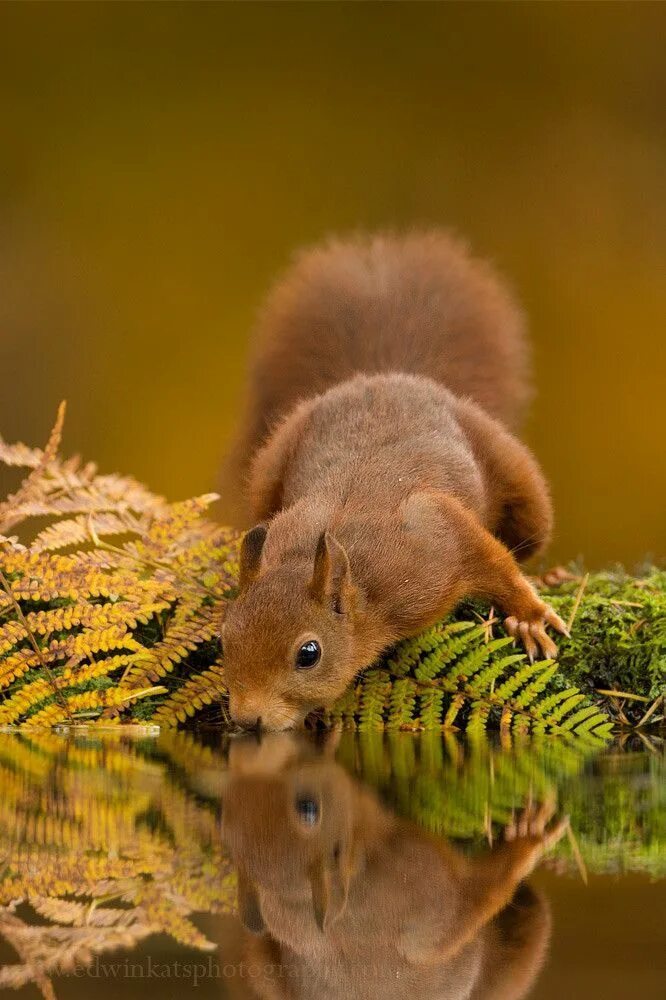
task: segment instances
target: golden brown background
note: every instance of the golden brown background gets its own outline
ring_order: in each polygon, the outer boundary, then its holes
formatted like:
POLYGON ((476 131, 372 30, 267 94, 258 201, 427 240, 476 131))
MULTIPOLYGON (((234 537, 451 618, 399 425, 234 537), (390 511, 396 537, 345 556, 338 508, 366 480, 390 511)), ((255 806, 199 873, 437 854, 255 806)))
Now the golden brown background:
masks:
POLYGON ((666 3, 56 4, 0 6, 0 430, 9 440, 43 441, 61 397, 70 400, 65 449, 96 458, 105 469, 132 472, 172 498, 212 488, 240 408, 249 328, 267 284, 298 245, 347 228, 451 224, 510 276, 531 315, 539 393, 527 433, 552 482, 559 519, 553 559, 584 555, 590 565, 665 553, 664 389, 666 324, 666 3))

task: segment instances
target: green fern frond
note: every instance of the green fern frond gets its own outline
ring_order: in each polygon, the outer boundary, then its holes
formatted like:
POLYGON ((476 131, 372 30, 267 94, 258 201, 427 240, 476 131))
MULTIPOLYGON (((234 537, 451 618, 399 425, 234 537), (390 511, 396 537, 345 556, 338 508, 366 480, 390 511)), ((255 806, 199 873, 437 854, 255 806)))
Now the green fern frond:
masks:
MULTIPOLYGON (((472 623, 464 623, 456 622, 444 628, 441 633, 441 639, 432 651, 428 653, 415 667, 414 674, 417 680, 424 681, 431 680, 439 676, 444 668, 453 662, 457 664, 459 655, 470 648, 470 643, 484 634, 481 627, 472 627, 472 623), (457 626, 464 625, 468 627, 463 630, 457 626)), ((423 635, 424 646, 427 650, 427 642, 428 632, 423 635)))
MULTIPOLYGON (((461 711, 468 701, 467 695, 463 692, 456 692, 450 699, 443 722, 443 729, 457 729, 455 724, 461 711)), ((441 704, 443 707, 444 699, 444 692, 439 692, 442 696, 441 704)), ((437 727, 438 720, 433 720, 432 727, 437 727)))
POLYGON ((375 668, 362 674, 355 685, 357 712, 350 718, 353 708, 347 695, 343 714, 329 713, 328 721, 341 721, 362 730, 400 729, 415 730, 439 728, 464 730, 473 735, 495 726, 518 735, 533 733, 583 733, 600 738, 607 736, 610 720, 603 712, 588 702, 584 694, 576 689, 552 692, 552 685, 559 680, 557 664, 546 660, 527 664, 525 654, 506 654, 505 650, 512 640, 505 636, 485 643, 485 630, 466 621, 464 629, 437 626, 435 634, 407 640, 404 653, 400 646, 393 651, 385 669, 375 668), (397 677, 390 667, 391 662, 397 664, 397 677))
POLYGON ((530 681, 536 674, 539 678, 545 669, 551 665, 552 661, 536 661, 531 664, 521 664, 520 668, 511 676, 510 676, 497 687, 494 688, 493 695, 500 702, 509 702, 525 685, 527 681, 530 681))
POLYGON ((506 674, 507 668, 518 662, 522 662, 526 659, 525 654, 518 653, 514 653, 495 660, 473 677, 470 682, 470 688, 472 692, 480 693, 485 690, 494 691, 494 687, 496 680, 506 674))
POLYGON ((412 678, 404 677, 393 681, 390 694, 388 709, 388 717, 386 723, 386 729, 401 729, 409 726, 413 718, 415 705, 419 690, 417 683, 412 678))
POLYGON ((360 708, 358 728, 362 730, 379 730, 384 728, 384 713, 392 692, 392 684, 390 676, 383 670, 370 670, 365 676, 366 682, 363 686, 360 698, 360 708))

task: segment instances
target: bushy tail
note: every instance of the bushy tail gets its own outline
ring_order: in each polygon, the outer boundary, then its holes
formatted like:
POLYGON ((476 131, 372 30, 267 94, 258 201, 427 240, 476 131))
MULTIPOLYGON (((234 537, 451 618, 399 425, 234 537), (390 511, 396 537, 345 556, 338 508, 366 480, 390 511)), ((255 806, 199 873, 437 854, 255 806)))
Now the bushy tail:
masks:
POLYGON ((297 255, 290 269, 272 288, 259 319, 251 375, 248 413, 233 464, 242 467, 268 433, 270 426, 299 400, 310 397, 359 372, 371 373, 397 371, 430 376, 460 396, 470 397, 512 429, 519 423, 530 394, 523 313, 491 266, 470 256, 466 246, 446 233, 435 231, 399 236, 388 234, 333 240, 297 255))

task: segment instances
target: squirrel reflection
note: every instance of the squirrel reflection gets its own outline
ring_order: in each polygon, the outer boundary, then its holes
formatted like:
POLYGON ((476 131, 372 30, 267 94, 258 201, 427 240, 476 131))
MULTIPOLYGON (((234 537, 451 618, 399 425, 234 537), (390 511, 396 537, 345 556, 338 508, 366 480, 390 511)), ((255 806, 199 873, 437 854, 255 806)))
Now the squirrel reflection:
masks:
POLYGON ((246 929, 243 958, 257 973, 251 977, 251 994, 266 1000, 319 998, 325 996, 368 1000, 405 997, 421 1000, 515 1000, 526 995, 542 966, 550 934, 549 908, 543 899, 522 882, 536 867, 545 850, 563 835, 567 820, 554 820, 554 805, 528 806, 499 844, 479 857, 466 857, 447 842, 396 816, 334 760, 331 742, 321 751, 300 737, 282 733, 257 742, 241 740, 233 743, 224 782, 222 831, 238 873, 239 912, 246 929))

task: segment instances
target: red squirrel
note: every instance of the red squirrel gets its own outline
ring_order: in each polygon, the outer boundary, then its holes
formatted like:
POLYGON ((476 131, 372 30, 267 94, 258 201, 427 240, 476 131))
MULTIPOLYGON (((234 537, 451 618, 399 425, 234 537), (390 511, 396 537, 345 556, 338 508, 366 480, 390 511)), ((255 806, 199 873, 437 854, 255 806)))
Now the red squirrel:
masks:
POLYGON ((527 806, 492 849, 469 856, 393 812, 334 760, 335 743, 320 750, 283 732, 258 742, 232 741, 229 769, 221 774, 222 835, 238 875, 239 914, 247 930, 243 950, 244 966, 251 971, 249 995, 275 1000, 308 1000, 321 997, 404 998, 463 1000, 515 1000, 526 995, 543 965, 551 933, 548 903, 523 882, 567 829, 567 819, 555 819, 554 803, 527 806))
POLYGON ((255 524, 241 545, 239 595, 227 610, 223 639, 231 718, 242 727, 280 730, 301 724, 308 712, 333 702, 361 670, 393 643, 423 630, 448 614, 464 596, 479 596, 502 611, 507 632, 522 642, 530 659, 558 655, 547 625, 566 635, 565 624, 534 590, 517 563, 543 550, 552 530, 552 506, 546 481, 531 452, 513 434, 530 395, 523 314, 489 265, 471 257, 464 245, 441 231, 401 236, 386 234, 332 242, 301 254, 270 295, 260 320, 245 433, 237 451, 246 463, 248 508, 255 524))

